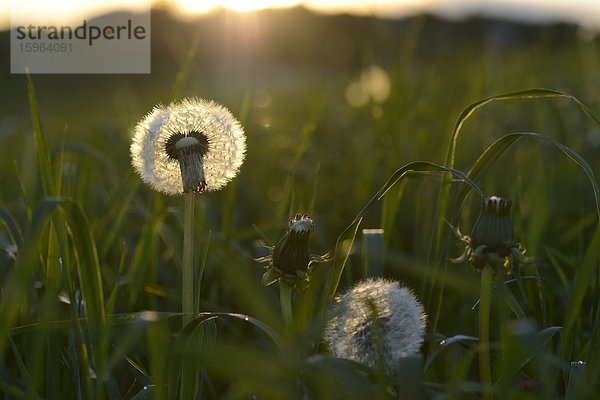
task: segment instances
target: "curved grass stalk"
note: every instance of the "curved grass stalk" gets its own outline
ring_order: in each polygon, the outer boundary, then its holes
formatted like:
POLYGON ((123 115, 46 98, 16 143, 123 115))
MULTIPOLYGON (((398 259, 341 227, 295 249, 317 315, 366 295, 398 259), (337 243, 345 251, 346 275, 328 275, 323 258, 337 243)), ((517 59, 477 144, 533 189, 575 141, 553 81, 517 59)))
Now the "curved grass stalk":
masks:
POLYGON ((475 102, 466 107, 461 113, 456 123, 452 133, 446 159, 446 164, 449 168, 453 168, 454 164, 457 144, 458 139, 464 125, 469 118, 474 115, 476 111, 488 104, 499 101, 522 99, 549 98, 566 98, 574 102, 595 125, 600 128, 600 120, 587 106, 574 96, 560 91, 540 88, 535 88, 493 96, 475 102))
POLYGON ((326 284, 324 294, 321 300, 321 310, 334 297, 338 286, 352 246, 347 246, 346 250, 343 249, 342 243, 348 240, 353 243, 363 218, 389 191, 390 189, 400 181, 408 174, 414 172, 448 172, 469 185, 481 198, 485 197, 484 192, 464 173, 460 171, 430 162, 422 161, 415 161, 407 164, 395 171, 389 179, 367 203, 354 219, 342 232, 338 237, 335 248, 334 266, 329 280, 326 284), (352 232, 346 240, 345 236, 348 232, 352 232))
MULTIPOLYGON (((553 145, 562 152, 570 159, 584 172, 591 184, 594 195, 598 218, 600 219, 600 190, 593 170, 587 161, 576 152, 567 146, 555 139, 546 135, 534 132, 514 132, 505 135, 498 139, 485 149, 485 150, 472 166, 467 175, 472 181, 477 181, 491 165, 495 161, 509 149, 514 144, 522 138, 529 138, 544 141, 553 145)), ((468 188, 462 188, 458 193, 455 204, 456 206, 460 207, 468 192, 468 188)))
MULTIPOLYGON (((145 322, 152 322, 172 318, 178 318, 182 316, 182 313, 168 312, 142 311, 144 312, 136 312, 107 315, 106 326, 120 326, 135 323, 140 321, 145 322)), ((223 312, 201 312, 197 315, 204 319, 215 317, 228 317, 244 321, 253 325, 268 336, 278 348, 283 347, 283 340, 279 334, 270 326, 258 319, 248 315, 239 313, 223 312)), ((68 330, 72 326, 73 320, 61 320, 59 321, 51 321, 44 324, 40 323, 36 323, 19 326, 9 329, 8 335, 15 336, 34 332, 39 329, 58 330, 68 330)), ((77 322, 85 322, 87 318, 80 318, 77 322)))

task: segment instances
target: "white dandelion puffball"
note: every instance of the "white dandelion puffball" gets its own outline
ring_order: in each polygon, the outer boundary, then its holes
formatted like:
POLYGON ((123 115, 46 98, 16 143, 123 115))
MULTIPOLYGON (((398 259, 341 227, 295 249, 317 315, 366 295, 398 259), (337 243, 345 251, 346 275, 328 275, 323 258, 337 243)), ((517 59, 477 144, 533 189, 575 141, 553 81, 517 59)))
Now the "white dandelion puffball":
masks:
POLYGON ((380 355, 387 370, 392 371, 401 358, 418 352, 422 343, 426 324, 426 316, 424 309, 410 289, 401 286, 398 282, 379 278, 363 281, 336 299, 330 310, 330 317, 325 328, 324 339, 329 346, 333 356, 355 361, 373 367, 377 366, 380 355))
POLYGON ((133 165, 143 181, 156 190, 169 194, 181 194, 185 192, 201 193, 220 189, 229 181, 236 176, 244 159, 246 150, 245 135, 241 124, 226 108, 214 102, 196 98, 188 98, 179 102, 164 106, 158 105, 136 125, 130 150, 133 165))

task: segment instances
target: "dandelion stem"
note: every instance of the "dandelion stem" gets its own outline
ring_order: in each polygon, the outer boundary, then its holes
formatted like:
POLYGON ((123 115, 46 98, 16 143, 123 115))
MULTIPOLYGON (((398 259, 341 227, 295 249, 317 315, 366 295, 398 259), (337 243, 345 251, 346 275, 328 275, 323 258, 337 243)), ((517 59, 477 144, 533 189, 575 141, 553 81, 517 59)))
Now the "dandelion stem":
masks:
POLYGON ((194 312, 194 281, 193 258, 193 242, 194 220, 194 193, 184 193, 185 202, 184 207, 183 258, 182 273, 182 303, 183 323, 183 327, 193 319, 192 313, 194 312))
POLYGON ((481 287, 479 309, 479 359, 480 379, 482 386, 482 398, 486 400, 492 399, 492 382, 490 356, 490 347, 489 343, 490 337, 490 320, 491 298, 494 268, 487 262, 481 273, 481 287))
POLYGON ((283 318, 285 325, 289 325, 293 322, 292 301, 292 286, 284 281, 286 280, 280 279, 280 297, 281 309, 283 318))

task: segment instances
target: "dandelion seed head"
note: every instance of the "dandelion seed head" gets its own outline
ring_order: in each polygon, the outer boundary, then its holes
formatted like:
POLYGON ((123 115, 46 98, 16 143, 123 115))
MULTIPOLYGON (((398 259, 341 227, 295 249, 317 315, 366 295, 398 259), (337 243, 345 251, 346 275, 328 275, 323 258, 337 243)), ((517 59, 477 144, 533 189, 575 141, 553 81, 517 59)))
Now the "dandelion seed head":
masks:
POLYGON ((422 306, 410 289, 403 287, 395 281, 378 278, 361 282, 338 298, 330 310, 330 316, 324 334, 324 340, 329 346, 333 356, 351 360, 373 367, 377 365, 381 353, 385 367, 389 371, 393 369, 401 358, 418 352, 422 343, 426 324, 426 315, 422 306))
POLYGON ((205 182, 193 191, 212 191, 220 189, 237 174, 244 160, 246 148, 245 135, 242 126, 226 108, 214 102, 196 98, 189 98, 167 106, 158 105, 135 126, 131 149, 132 164, 144 182, 159 191, 169 194, 180 194, 184 192, 180 154, 187 153, 195 157, 186 160, 187 164, 200 165, 202 170, 198 177, 205 182))

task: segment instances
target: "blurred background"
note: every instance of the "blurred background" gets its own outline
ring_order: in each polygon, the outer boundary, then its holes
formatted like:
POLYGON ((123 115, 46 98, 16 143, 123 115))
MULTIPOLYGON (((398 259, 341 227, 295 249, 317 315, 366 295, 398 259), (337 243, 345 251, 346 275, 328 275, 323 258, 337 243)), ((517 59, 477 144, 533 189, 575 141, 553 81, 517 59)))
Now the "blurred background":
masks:
MULTIPOLYGON (((216 99, 243 119, 249 138, 248 161, 239 184, 252 193, 240 218, 247 224, 264 222, 283 200, 285 181, 293 174, 296 208, 306 209, 314 199, 316 214, 351 193, 360 205, 400 164, 419 159, 442 162, 450 130, 461 109, 471 102, 490 95, 533 87, 543 87, 567 91, 597 110, 600 73, 597 27, 600 23, 600 7, 592 1, 579 0, 568 2, 548 0, 510 1, 311 1, 300 4, 291 0, 213 1, 153 2, 151 75, 38 75, 33 77, 38 90, 44 131, 52 149, 62 141, 73 146, 89 146, 110 160, 111 168, 128 173, 129 129, 155 104, 190 95, 216 99), (186 80, 175 84, 183 67, 186 80)), ((488 138, 511 130, 536 129, 547 134, 569 130, 568 142, 585 143, 584 150, 592 151, 599 142, 574 108, 562 101, 548 101, 552 113, 533 112, 546 106, 543 100, 539 105, 497 106, 473 123, 469 139, 458 149, 471 156, 459 156, 459 167, 468 167, 488 138), (569 115, 562 121, 552 120, 565 112, 569 115)), ((17 163, 26 187, 34 188, 35 168, 28 166, 33 156, 24 75, 9 75, 9 31, 3 31, 0 43, 0 144, 11 151, 1 161, 2 179, 9 179, 17 163)), ((36 17, 78 20, 106 12, 135 11, 148 2, 14 2, 5 2, 3 8, 36 17)), ((357 211, 357 205, 339 201, 335 214, 318 217, 332 222, 335 231, 357 211)), ((18 185, 2 184, 2 198, 9 202, 18 194, 18 185)))

